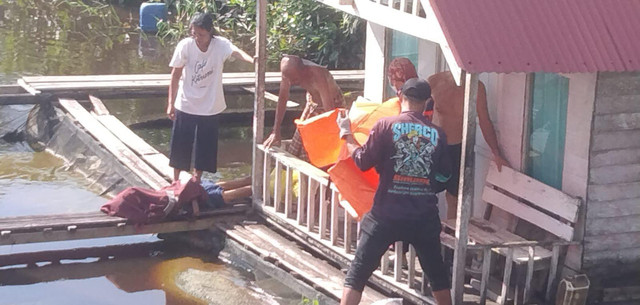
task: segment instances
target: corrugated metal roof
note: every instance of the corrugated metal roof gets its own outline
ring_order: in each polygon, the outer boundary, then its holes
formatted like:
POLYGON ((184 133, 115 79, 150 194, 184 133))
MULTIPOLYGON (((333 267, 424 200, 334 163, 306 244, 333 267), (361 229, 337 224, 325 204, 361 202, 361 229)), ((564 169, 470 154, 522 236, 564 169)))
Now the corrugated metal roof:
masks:
POLYGON ((560 73, 610 71, 631 71, 640 70, 640 0, 430 0, 432 6, 444 32, 445 36, 459 66, 470 72, 556 72, 560 73))

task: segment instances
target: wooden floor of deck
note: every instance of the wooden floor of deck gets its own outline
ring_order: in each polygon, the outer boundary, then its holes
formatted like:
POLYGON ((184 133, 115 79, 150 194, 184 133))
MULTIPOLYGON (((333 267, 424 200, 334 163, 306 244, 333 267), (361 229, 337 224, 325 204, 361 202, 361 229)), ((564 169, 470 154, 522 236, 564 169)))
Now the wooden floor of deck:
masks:
POLYGON ((161 222, 142 225, 129 224, 125 218, 109 216, 101 212, 54 215, 42 215, 5 218, 0 218, 0 245, 9 245, 31 243, 107 237, 159 233, 201 230, 210 228, 220 219, 232 214, 243 214, 249 209, 249 205, 237 205, 200 213, 198 217, 179 219, 174 219, 161 222))
MULTIPOLYGON (((24 77, 18 80, 18 84, 25 90, 34 95, 48 93, 68 97, 78 97, 79 95, 96 94, 101 97, 121 97, 135 95, 166 95, 170 79, 170 74, 139 74, 135 75, 93 75, 71 76, 40 76, 24 77)), ((250 72, 223 73, 223 86, 228 90, 246 91, 250 92, 255 85, 255 72, 250 72)), ((336 81, 344 91, 361 90, 364 82, 364 70, 336 70, 330 71, 336 81)), ((278 88, 281 80, 280 72, 266 72, 265 86, 270 90, 278 88)))

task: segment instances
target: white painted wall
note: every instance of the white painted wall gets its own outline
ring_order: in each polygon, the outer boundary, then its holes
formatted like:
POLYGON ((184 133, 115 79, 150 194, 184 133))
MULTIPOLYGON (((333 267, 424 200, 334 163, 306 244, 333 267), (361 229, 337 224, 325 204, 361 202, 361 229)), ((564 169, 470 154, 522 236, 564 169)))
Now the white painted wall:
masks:
MULTIPOLYGON (((562 190, 568 194, 583 198, 587 198, 589 171, 589 155, 592 123, 595 104, 595 93, 597 78, 597 73, 576 74, 564 75, 569 78, 569 95, 566 126, 565 149, 563 171, 562 190)), ((582 268, 582 246, 573 246, 568 249, 565 261, 566 266, 578 272, 582 268)), ((580 215, 574 232, 576 240, 583 240, 585 215, 580 215)))
POLYGON ((383 101, 386 75, 385 71, 385 56, 386 52, 385 48, 386 42, 386 27, 371 22, 367 22, 366 35, 365 73, 364 93, 364 97, 372 101, 381 102, 383 101))
POLYGON ((438 50, 439 46, 435 43, 425 40, 419 38, 418 45, 419 57, 417 71, 419 77, 423 79, 427 79, 431 75, 441 71, 437 68, 438 62, 438 50))
POLYGON ((596 73, 579 74, 563 75, 569 78, 569 100, 567 114, 563 176, 562 187, 564 192, 571 195, 586 198, 587 190, 589 163, 589 147, 591 135, 591 125, 593 116, 597 75, 596 73))

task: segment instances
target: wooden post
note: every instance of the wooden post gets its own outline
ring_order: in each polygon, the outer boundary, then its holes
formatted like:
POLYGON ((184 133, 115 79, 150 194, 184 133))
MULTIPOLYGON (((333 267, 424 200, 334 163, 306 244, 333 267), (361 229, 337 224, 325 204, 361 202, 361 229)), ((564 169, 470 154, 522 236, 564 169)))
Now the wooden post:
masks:
POLYGON ((474 73, 465 73, 465 80, 464 84, 465 88, 464 113, 462 147, 461 163, 465 166, 461 166, 460 173, 460 181, 458 195, 456 226, 455 237, 456 235, 456 246, 454 254, 453 277, 453 301, 455 305, 459 305, 463 304, 463 297, 465 270, 465 261, 467 249, 468 237, 468 224, 471 212, 473 201, 474 185, 473 181, 474 175, 474 153, 476 126, 476 106, 478 83, 478 75, 474 73))
POLYGON ((254 204, 262 204, 263 179, 263 162, 264 154, 258 149, 257 145, 262 144, 264 135, 264 107, 265 85, 266 63, 266 20, 267 0, 256 0, 257 21, 256 34, 256 51, 257 59, 255 62, 256 79, 255 84, 256 91, 254 97, 253 137, 252 158, 252 196, 254 204))
POLYGON ((479 304, 484 305, 486 304, 488 284, 489 284, 489 280, 491 260, 491 248, 487 247, 483 249, 483 263, 481 279, 480 294, 480 300, 479 304))

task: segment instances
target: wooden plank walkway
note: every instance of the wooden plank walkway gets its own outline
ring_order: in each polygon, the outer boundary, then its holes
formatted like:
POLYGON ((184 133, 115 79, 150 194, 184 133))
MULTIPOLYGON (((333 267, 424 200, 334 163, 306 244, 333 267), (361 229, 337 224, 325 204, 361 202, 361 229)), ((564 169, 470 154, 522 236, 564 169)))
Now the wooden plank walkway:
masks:
POLYGON ((13 217, 9 218, 0 218, 0 245, 9 245, 42 242, 108 237, 132 235, 202 230, 210 228, 220 219, 232 214, 245 213, 250 206, 244 205, 236 205, 205 212, 192 219, 175 220, 143 225, 135 225, 128 223, 125 218, 113 217, 100 212, 54 215, 13 217))
MULTIPOLYGON (((306 279, 316 289, 337 300, 341 298, 344 279, 345 275, 340 271, 325 261, 315 257, 302 249, 295 243, 285 238, 262 224, 241 224, 217 223, 216 227, 226 232, 228 236, 257 254, 265 260, 288 271, 296 277, 306 279)), ((388 298, 379 292, 367 287, 362 296, 361 304, 371 304, 376 301, 388 298)))
MULTIPOLYGON (((72 76, 42 76, 24 77, 18 80, 18 84, 31 94, 50 93, 60 96, 65 95, 76 96, 80 94, 97 93, 102 97, 120 96, 124 94, 132 94, 136 92, 142 92, 148 94, 166 94, 170 80, 170 74, 140 74, 136 75, 94 75, 72 76)), ((247 87, 255 87, 255 72, 250 72, 223 73, 223 84, 224 88, 237 87, 241 92, 247 87)), ((364 81, 364 70, 335 70, 330 71, 339 85, 350 88, 361 88, 364 81)), ((281 80, 280 72, 266 72, 266 85, 272 88, 277 88, 281 80)))

